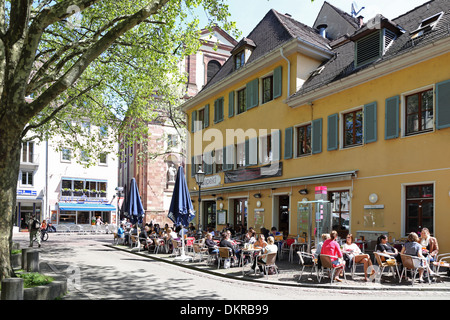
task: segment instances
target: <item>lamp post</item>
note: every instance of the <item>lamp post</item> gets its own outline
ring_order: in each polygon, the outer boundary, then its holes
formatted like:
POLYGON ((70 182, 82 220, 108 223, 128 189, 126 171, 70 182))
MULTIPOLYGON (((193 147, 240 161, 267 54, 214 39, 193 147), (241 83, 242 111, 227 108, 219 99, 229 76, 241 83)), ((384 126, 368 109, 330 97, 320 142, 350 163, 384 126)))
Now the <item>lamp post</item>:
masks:
POLYGON ((117 193, 117 204, 116 219, 117 227, 121 226, 120 225, 119 205, 119 201, 121 193, 122 192, 124 188, 122 187, 116 187, 115 189, 117 193))
POLYGON ((201 166, 199 170, 195 175, 195 180, 199 187, 199 195, 198 199, 199 205, 199 224, 200 226, 201 218, 201 186, 204 182, 205 177, 205 173, 201 170, 201 166))

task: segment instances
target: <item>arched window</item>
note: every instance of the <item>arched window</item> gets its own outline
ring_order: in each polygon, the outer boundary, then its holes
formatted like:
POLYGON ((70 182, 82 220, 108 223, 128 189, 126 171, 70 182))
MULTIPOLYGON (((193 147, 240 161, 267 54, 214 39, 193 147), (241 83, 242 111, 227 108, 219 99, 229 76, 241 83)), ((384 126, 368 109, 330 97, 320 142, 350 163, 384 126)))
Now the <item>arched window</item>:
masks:
POLYGON ((214 60, 210 60, 212 61, 208 62, 207 69, 207 82, 217 73, 221 66, 221 65, 218 61, 214 60))

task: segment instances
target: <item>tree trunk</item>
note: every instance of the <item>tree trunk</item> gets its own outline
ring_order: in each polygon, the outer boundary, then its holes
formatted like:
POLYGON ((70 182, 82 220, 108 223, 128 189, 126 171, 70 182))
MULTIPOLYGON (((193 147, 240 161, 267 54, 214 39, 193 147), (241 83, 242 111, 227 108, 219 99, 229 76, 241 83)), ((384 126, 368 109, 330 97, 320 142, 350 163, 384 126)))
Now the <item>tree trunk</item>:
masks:
POLYGON ((7 113, 0 118, 0 136, 1 140, 0 147, 0 280, 4 278, 10 278, 13 274, 13 270, 10 261, 10 254, 12 242, 13 219, 16 205, 16 199, 17 187, 20 163, 21 141, 21 135, 23 128, 18 127, 17 114, 14 119, 7 113))

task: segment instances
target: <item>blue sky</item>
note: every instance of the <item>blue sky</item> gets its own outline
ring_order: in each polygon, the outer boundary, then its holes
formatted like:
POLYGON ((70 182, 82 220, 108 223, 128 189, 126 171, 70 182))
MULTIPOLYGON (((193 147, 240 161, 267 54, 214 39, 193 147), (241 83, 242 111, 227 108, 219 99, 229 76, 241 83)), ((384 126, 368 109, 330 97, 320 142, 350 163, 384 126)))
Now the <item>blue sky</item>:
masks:
MULTIPOLYGON (((232 15, 232 20, 236 22, 237 28, 242 32, 241 37, 247 36, 271 8, 281 13, 289 13, 294 19, 307 25, 312 26, 325 0, 314 0, 314 3, 309 0, 228 0, 229 8, 232 15)), ((390 19, 393 19, 428 1, 426 0, 354 0, 359 8, 366 7, 359 13, 364 17, 364 21, 369 20, 379 13, 390 19)), ((344 11, 350 13, 353 0, 328 0, 329 3, 344 11)))

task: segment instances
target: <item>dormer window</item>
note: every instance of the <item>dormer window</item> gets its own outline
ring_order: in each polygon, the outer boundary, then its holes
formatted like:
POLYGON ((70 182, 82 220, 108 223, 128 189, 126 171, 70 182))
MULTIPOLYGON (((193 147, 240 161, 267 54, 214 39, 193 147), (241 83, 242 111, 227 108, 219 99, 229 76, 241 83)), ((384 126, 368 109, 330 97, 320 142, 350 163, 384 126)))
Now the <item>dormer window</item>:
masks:
POLYGON ((235 57, 235 69, 237 70, 243 66, 244 66, 245 62, 245 50, 242 50, 242 51, 236 54, 235 57))
POLYGON ((243 67, 248 60, 251 54, 256 46, 254 42, 250 39, 246 38, 243 38, 236 46, 231 52, 232 56, 233 54, 235 70, 237 70, 243 67))
POLYGON ((434 29, 444 12, 440 12, 421 21, 420 25, 419 26, 416 30, 411 32, 411 38, 413 39, 423 35, 425 33, 434 29))
POLYGON ((351 40, 355 42, 355 61, 354 59, 355 67, 357 68, 377 60, 384 55, 397 37, 404 31, 396 25, 395 25, 387 19, 381 16, 378 16, 373 19, 359 31, 351 37, 351 40), (373 21, 377 22, 375 25, 373 21))

